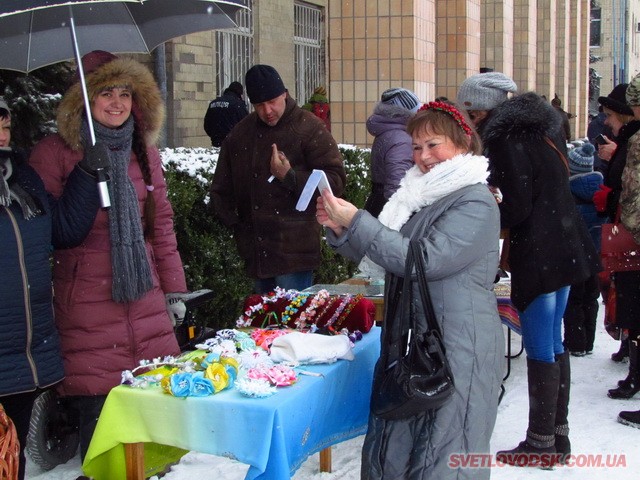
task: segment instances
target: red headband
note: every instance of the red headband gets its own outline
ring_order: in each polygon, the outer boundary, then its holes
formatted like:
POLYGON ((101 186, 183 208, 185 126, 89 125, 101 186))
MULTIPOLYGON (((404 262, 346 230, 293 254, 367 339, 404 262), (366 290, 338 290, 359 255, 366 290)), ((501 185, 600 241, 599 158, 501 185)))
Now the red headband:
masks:
POLYGON ((451 104, 439 101, 435 101, 424 104, 418 111, 427 110, 431 109, 444 112, 452 116, 453 118, 467 135, 471 136, 473 133, 471 129, 464 119, 461 113, 451 104))

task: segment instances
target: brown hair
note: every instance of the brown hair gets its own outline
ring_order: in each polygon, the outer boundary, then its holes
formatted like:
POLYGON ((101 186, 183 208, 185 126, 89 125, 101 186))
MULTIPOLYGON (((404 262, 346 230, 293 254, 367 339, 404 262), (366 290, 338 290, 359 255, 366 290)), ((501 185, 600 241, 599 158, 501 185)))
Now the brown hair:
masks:
POLYGON ((155 219, 155 200, 153 192, 153 186, 147 151, 147 148, 141 126, 138 122, 134 122, 134 129, 132 145, 132 150, 135 155, 141 170, 144 182, 147 187, 146 192, 146 197, 144 207, 144 235, 146 239, 153 239, 154 235, 155 219))
POLYGON ((428 104, 420 109, 409 121, 407 125, 407 131, 411 136, 428 131, 438 135, 443 135, 451 139, 455 146, 476 155, 482 154, 482 145, 479 137, 466 113, 456 108, 466 123, 466 127, 472 132, 469 136, 455 118, 448 112, 431 108, 426 108, 428 104))

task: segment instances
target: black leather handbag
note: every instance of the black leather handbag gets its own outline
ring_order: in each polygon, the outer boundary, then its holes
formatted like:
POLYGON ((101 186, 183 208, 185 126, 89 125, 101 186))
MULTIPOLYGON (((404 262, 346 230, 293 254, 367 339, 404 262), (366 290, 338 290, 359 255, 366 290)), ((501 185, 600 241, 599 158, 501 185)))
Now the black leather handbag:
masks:
POLYGON ((371 400, 371 412, 382 419, 394 420, 412 417, 425 411, 439 408, 451 398, 454 392, 454 380, 446 356, 441 332, 435 316, 426 278, 424 257, 419 240, 411 240, 405 266, 405 274, 402 284, 402 292, 399 298, 392 299, 386 311, 384 341, 388 348, 385 355, 381 356, 376 365, 371 400), (412 279, 417 277, 419 298, 426 316, 427 329, 423 334, 416 331, 414 313, 412 306, 412 279), (401 314, 395 315, 399 304, 401 314))

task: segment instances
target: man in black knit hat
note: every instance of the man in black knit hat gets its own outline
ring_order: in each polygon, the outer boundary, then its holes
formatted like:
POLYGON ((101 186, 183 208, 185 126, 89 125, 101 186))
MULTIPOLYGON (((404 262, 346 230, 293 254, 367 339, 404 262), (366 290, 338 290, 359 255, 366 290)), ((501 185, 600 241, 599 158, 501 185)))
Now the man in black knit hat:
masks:
POLYGON ((336 142, 322 121, 312 113, 299 107, 289 95, 279 74, 272 66, 258 64, 249 69, 245 78, 246 91, 255 111, 240 121, 223 142, 210 191, 212 209, 216 217, 233 230, 239 253, 245 262, 248 275, 255 279, 255 293, 266 293, 277 287, 301 290, 313 284, 313 272, 320 264, 320 226, 315 217, 315 197, 304 212, 297 211, 295 205, 313 169, 324 169, 334 195, 340 196, 344 190, 346 177, 341 156, 336 142))

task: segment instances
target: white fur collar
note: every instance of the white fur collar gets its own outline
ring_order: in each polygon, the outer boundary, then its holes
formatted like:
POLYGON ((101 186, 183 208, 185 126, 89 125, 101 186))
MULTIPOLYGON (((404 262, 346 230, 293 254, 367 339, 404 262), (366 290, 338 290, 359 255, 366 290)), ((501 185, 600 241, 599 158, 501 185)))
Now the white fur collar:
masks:
MULTIPOLYGON (((444 197, 466 186, 477 184, 487 184, 488 173, 488 161, 487 157, 468 154, 463 154, 454 157, 433 167, 429 172, 424 175, 416 165, 409 169, 401 181, 398 189, 390 198, 382 210, 378 218, 382 224, 398 232, 414 213, 444 197)), ((359 266, 360 272, 373 278, 380 278, 384 276, 384 271, 365 256, 359 266)))

